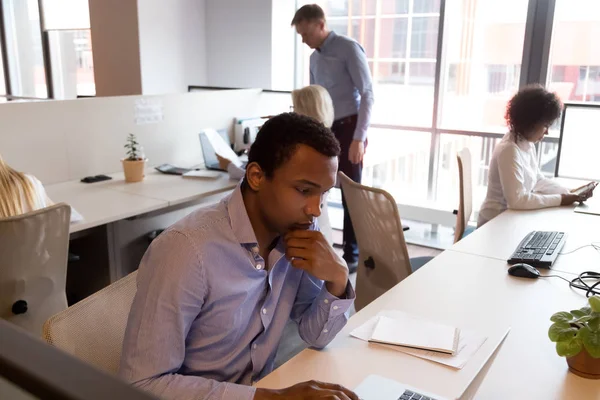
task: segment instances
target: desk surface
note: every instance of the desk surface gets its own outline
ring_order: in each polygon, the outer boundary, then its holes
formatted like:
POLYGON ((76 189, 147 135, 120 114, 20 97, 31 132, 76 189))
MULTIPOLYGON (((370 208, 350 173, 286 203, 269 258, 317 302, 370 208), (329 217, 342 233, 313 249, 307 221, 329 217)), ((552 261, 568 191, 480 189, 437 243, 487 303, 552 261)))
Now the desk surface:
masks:
POLYGON ((163 174, 153 169, 147 169, 145 178, 142 182, 132 183, 126 183, 122 172, 109 175, 114 178, 109 181, 102 182, 102 187, 109 189, 156 199, 167 201, 171 206, 193 201, 229 190, 234 189, 238 182, 230 179, 227 173, 221 172, 222 176, 216 179, 202 179, 182 178, 182 176, 163 174))
POLYGON ((64 202, 72 206, 84 217, 83 221, 71 224, 70 231, 72 233, 141 214, 157 210, 168 206, 168 201, 156 199, 110 190, 77 181, 70 181, 46 186, 47 195, 55 202, 64 202))
POLYGON ((221 178, 213 180, 187 179, 174 175, 165 175, 150 169, 146 173, 146 177, 142 182, 134 183, 125 183, 123 173, 112 174, 113 180, 89 184, 73 181, 50 185, 45 187, 49 197, 55 202, 64 202, 74 207, 85 218, 82 222, 71 224, 70 232, 72 233, 130 217, 190 202, 198 201, 206 197, 231 190, 237 185, 236 181, 230 180, 225 172, 221 178))
MULTIPOLYGON (((600 216, 576 213, 573 210, 574 206, 570 206, 531 211, 521 211, 509 210, 496 217, 483 226, 454 245, 450 250, 492 258, 505 261, 509 258, 523 238, 533 230, 564 231, 569 235, 561 252, 566 253, 594 242, 600 242, 600 216)), ((588 270, 600 271, 600 253, 589 246, 569 254, 559 255, 552 268, 553 271, 562 271, 577 274, 588 270)))
POLYGON ((546 337, 551 315, 558 311, 574 309, 585 305, 586 301, 584 294, 570 290, 565 282, 557 278, 530 280, 511 277, 507 275, 504 261, 456 252, 446 251, 351 318, 342 332, 323 351, 305 350, 256 384, 260 387, 278 388, 313 379, 338 383, 354 389, 368 374, 378 374, 450 398, 457 397, 478 368, 485 351, 494 345, 489 339, 462 370, 456 370, 394 351, 374 346, 349 336, 349 332, 383 309, 396 309, 434 320, 477 331, 487 335, 511 327, 511 331, 492 360, 467 392, 472 394, 478 389, 476 397, 484 399, 513 399, 589 398, 600 391, 599 382, 584 379, 569 373, 565 360, 556 355, 553 343, 546 337))

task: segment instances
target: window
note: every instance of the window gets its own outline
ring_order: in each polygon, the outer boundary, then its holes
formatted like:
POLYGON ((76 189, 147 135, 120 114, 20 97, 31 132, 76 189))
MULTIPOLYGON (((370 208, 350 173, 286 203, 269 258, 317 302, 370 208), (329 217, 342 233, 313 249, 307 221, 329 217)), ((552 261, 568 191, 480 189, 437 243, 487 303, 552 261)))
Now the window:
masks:
POLYGON ((5 0, 1 2, 3 7, 6 39, 6 50, 8 57, 8 65, 4 66, 9 72, 11 95, 17 96, 47 98, 46 79, 42 45, 38 4, 37 0, 5 0))
POLYGON ((598 39, 600 35, 600 2, 593 0, 579 0, 575 2, 564 0, 556 0, 547 83, 550 88, 557 92, 563 101, 600 102, 600 43, 598 39))
POLYGON ((527 13, 527 2, 520 0, 509 0, 500 2, 492 0, 481 0, 475 3, 470 0, 449 2, 446 9, 445 46, 446 55, 442 67, 442 81, 440 105, 441 128, 472 131, 504 133, 506 129, 503 116, 506 103, 511 96, 518 89, 527 13))
POLYGON ((48 36, 54 94, 55 98, 64 99, 95 95, 95 89, 88 2, 84 0, 44 0, 44 32, 48 36))
POLYGON ((437 17, 416 17, 412 19, 411 48, 411 57, 416 58, 436 58, 437 46, 437 41, 439 18, 437 17))
POLYGON ((7 101, 6 94, 7 94, 4 76, 4 67, 3 60, 1 56, 1 54, 3 54, 2 44, 0 41, 0 103, 5 102, 7 101))
MULTIPOLYGON (((373 79, 375 102, 372 114, 363 178, 365 184, 385 188, 405 204, 422 204, 427 200, 441 203, 446 209, 455 208, 458 201, 458 175, 456 153, 463 148, 468 147, 472 153, 475 219, 486 192, 489 163, 495 146, 507 130, 504 115, 507 101, 519 89, 527 21, 542 23, 547 20, 536 7, 528 17, 528 0, 446 0, 445 7, 442 56, 438 58, 438 43, 441 0, 320 0, 328 16, 328 25, 338 32, 353 37, 365 48, 373 79), (433 97, 437 87, 439 96, 433 97)), ((556 0, 552 45, 544 42, 543 49, 550 48, 550 62, 548 68, 548 81, 550 88, 559 92, 563 100, 600 101, 600 41, 600 0, 556 0)), ((539 163, 544 173, 553 174, 556 162, 558 124, 551 126, 552 134, 538 145, 539 163)), ((541 71, 528 71, 527 81, 538 79, 541 71)), ((539 45, 539 36, 526 38, 539 45)), ((543 64, 545 54, 534 54, 543 64)), ((304 49, 307 71, 309 50, 304 49)))
MULTIPOLYGON (((7 73, 10 91, 9 95, 18 97, 53 98, 75 98, 80 95, 94 95, 95 91, 88 5, 88 0, 2 0, 1 5, 5 24, 1 28, 6 38, 6 47, 3 51, 3 55, 8 62, 4 65, 0 65, 0 72, 4 69, 7 73)), ((0 92, 5 92, 6 86, 3 80, 0 92)))
POLYGON ((48 32, 54 88, 54 97, 61 99, 75 98, 78 96, 91 96, 95 95, 95 88, 93 62, 90 30, 50 30, 48 32))

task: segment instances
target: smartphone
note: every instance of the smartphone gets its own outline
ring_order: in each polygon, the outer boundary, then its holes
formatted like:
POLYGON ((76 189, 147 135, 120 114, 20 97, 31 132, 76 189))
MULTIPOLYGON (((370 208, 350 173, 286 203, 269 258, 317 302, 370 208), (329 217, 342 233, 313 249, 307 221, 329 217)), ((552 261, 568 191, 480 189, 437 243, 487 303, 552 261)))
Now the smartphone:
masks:
POLYGON ((587 192, 595 189, 595 188, 598 184, 598 182, 591 182, 572 191, 572 193, 579 196, 587 192))

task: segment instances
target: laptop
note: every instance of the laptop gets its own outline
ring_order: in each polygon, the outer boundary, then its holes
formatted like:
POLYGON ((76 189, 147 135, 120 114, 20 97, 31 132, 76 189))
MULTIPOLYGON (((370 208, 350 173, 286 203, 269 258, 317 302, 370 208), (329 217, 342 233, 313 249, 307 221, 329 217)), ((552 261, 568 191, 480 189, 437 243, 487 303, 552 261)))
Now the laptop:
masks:
POLYGON ((594 196, 586 201, 581 203, 573 209, 577 213, 582 213, 587 214, 596 215, 600 216, 600 193, 594 196))
POLYGON ((228 159, 237 166, 245 168, 245 165, 231 148, 231 143, 225 130, 217 131, 210 129, 206 129, 199 134, 203 157, 206 169, 213 170, 224 171, 220 168, 217 156, 217 148, 220 155, 228 159))
POLYGON ((414 388, 399 382, 377 375, 370 375, 353 390, 361 400, 417 400, 448 400, 446 398, 414 388))
MULTIPOLYGON (((202 131, 199 135, 202 151, 203 156, 206 169, 213 170, 224 171, 220 168, 218 159, 217 158, 216 153, 206 133, 202 131)), ((223 136, 220 131, 219 133, 222 138, 223 136)))

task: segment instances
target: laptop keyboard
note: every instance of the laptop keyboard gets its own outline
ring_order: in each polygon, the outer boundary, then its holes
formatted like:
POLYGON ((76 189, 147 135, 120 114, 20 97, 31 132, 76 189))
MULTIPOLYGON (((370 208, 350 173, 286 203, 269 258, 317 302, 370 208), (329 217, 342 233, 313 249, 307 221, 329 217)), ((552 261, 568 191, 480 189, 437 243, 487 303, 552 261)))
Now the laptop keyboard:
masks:
POLYGON ((408 390, 404 390, 406 391, 397 399, 400 400, 436 400, 434 399, 408 390))

